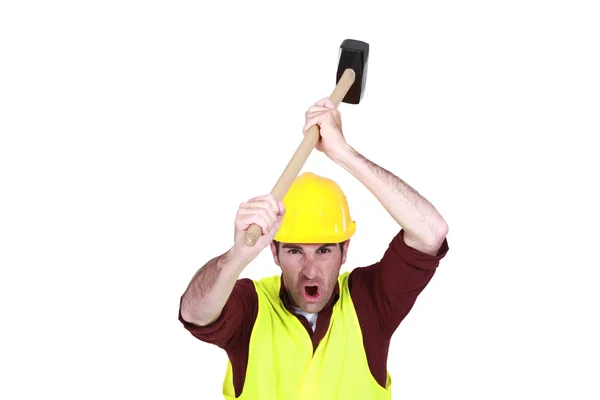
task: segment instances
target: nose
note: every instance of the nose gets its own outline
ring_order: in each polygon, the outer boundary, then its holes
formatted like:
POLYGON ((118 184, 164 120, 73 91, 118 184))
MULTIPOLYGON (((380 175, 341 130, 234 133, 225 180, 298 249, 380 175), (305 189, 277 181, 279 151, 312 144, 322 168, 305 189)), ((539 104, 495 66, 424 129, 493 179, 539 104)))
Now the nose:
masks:
POLYGON ((318 275, 318 268, 316 260, 312 257, 306 257, 304 261, 304 264, 302 269, 302 273, 306 279, 310 280, 315 279, 318 275))

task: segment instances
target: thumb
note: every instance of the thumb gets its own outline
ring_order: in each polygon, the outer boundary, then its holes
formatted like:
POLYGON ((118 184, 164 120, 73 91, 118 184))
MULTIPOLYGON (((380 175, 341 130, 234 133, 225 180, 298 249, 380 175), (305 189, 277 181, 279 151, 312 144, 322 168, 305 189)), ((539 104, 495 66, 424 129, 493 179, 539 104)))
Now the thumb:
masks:
POLYGON ((282 220, 279 216, 271 228, 269 232, 263 232, 257 243, 258 247, 262 248, 266 248, 271 243, 273 239, 276 235, 281 225, 282 220))
POLYGON ((272 239, 277 233, 282 224, 283 218, 283 214, 279 214, 270 231, 264 235, 272 240, 272 239))
POLYGON ((277 232, 282 224, 283 216, 284 215, 279 215, 276 220, 272 227, 270 232, 269 233, 270 235, 271 233, 274 237, 277 232))

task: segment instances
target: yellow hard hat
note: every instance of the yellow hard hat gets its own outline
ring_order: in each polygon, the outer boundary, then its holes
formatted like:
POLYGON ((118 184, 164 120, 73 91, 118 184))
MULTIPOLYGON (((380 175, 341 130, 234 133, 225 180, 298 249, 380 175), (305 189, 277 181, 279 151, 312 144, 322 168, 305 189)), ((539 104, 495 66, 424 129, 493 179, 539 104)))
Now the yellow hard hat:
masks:
POLYGON ((280 227, 274 238, 278 242, 297 243, 339 243, 348 239, 355 233, 356 225, 350 216, 349 209, 346 198, 339 185, 330 179, 322 177, 310 172, 306 172, 300 175, 295 179, 283 200, 286 211, 280 227))

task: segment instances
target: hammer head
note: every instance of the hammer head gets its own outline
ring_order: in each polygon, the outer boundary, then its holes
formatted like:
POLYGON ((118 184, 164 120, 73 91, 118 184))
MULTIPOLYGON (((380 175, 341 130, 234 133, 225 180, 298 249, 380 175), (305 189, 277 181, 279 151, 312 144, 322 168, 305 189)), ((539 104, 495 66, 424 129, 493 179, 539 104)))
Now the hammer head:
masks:
POLYGON ((365 42, 351 39, 345 39, 340 46, 339 54, 338 67, 336 79, 336 84, 340 79, 344 71, 349 68, 354 70, 356 76, 354 84, 350 88, 342 102, 353 104, 358 104, 363 96, 366 84, 366 76, 368 64, 369 44, 365 42))

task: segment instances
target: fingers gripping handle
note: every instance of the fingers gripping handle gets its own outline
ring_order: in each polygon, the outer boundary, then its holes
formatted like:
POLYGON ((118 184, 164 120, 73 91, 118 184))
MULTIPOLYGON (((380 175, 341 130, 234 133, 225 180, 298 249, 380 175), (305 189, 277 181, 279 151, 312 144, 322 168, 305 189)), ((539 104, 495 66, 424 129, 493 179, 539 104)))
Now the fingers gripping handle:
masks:
MULTIPOLYGON (((293 155, 271 192, 277 201, 282 201, 294 180, 302 168, 311 152, 317 144, 320 138, 320 131, 318 126, 314 124, 306 133, 302 141, 293 155)), ((341 77, 332 93, 329 97, 335 108, 337 108, 355 81, 355 72, 351 69, 347 69, 341 77)), ((245 244, 250 247, 254 246, 262 234, 262 229, 257 224, 251 224, 245 235, 245 244)))
MULTIPOLYGON (((277 201, 281 201, 284 197, 295 178, 298 174, 309 155, 318 142, 320 135, 319 128, 315 125, 310 128, 299 146, 290 160, 286 168, 273 188, 271 192, 277 201)), ((245 235, 245 243, 250 247, 254 246, 262 234, 262 229, 257 224, 251 224, 245 235)))
POLYGON ((250 225, 245 235, 245 242, 248 247, 253 247, 261 236, 262 232, 261 228, 257 225, 255 224, 251 224, 253 225, 250 225))

